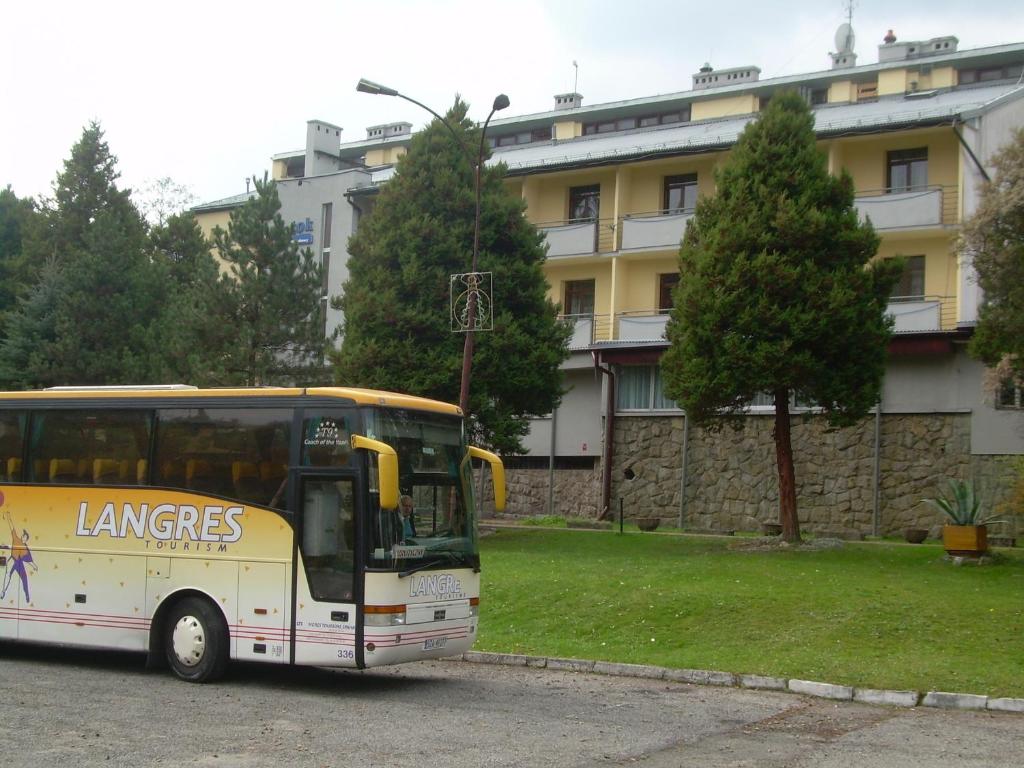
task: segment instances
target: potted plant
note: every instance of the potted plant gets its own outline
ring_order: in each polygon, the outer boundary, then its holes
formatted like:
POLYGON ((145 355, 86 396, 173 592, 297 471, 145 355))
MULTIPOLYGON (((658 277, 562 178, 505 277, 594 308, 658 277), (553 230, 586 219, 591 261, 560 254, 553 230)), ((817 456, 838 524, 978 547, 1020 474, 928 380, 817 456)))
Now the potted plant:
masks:
POLYGON ((950 521, 943 527, 943 542, 945 550, 951 555, 962 556, 979 556, 987 551, 987 524, 1002 522, 984 514, 980 496, 971 482, 959 480, 950 480, 950 494, 923 500, 945 514, 950 521))

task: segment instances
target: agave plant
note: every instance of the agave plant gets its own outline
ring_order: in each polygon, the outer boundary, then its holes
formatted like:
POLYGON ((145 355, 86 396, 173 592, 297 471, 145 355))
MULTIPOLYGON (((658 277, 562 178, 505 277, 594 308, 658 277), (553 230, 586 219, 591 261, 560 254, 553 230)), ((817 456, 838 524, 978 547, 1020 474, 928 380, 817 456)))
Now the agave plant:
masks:
POLYGON ((935 498, 924 499, 924 501, 942 512, 950 518, 951 524, 961 526, 977 526, 1005 522, 984 514, 981 496, 970 481, 950 480, 950 495, 942 494, 935 498))

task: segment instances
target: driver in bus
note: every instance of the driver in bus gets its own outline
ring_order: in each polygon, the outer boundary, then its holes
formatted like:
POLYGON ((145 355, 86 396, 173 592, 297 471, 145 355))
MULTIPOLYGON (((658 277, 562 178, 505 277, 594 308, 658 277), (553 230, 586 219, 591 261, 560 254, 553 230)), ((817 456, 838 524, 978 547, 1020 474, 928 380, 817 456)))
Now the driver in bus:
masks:
POLYGON ((410 539, 417 536, 414 517, 414 503, 412 497, 408 495, 401 495, 400 500, 399 508, 402 530, 402 539, 410 539))

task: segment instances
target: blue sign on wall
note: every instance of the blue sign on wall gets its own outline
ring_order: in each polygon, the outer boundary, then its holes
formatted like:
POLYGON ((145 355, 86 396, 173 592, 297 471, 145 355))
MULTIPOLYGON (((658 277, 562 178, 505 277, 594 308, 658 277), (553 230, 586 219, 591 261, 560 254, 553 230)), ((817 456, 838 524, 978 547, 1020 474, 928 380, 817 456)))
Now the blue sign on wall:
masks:
POLYGON ((314 224, 311 218, 307 217, 304 221, 292 223, 293 227, 293 242, 304 245, 309 245, 313 243, 314 235, 314 224))

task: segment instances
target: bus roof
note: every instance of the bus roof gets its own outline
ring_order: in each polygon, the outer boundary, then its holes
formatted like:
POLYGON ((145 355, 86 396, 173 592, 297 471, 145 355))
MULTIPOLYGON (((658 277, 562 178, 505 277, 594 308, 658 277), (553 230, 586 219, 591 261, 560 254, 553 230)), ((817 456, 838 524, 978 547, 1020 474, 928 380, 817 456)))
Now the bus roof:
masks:
POLYGON ((193 399, 234 398, 317 397, 347 399, 359 404, 430 411, 461 416, 462 412, 458 406, 417 396, 378 390, 342 387, 290 387, 215 388, 204 389, 183 385, 115 386, 58 387, 41 390, 0 392, 0 401, 58 401, 72 399, 120 399, 156 400, 168 398, 181 399, 193 399))

